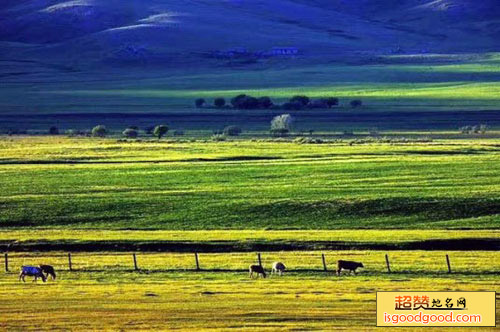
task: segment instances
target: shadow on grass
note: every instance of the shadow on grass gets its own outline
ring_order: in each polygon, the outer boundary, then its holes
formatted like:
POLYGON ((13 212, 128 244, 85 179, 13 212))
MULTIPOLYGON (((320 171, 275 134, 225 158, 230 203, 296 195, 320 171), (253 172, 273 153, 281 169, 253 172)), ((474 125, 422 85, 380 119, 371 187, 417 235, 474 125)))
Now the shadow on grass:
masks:
POLYGON ((271 242, 243 241, 192 242, 158 241, 141 242, 129 241, 109 241, 67 242, 33 241, 26 242, 8 241, 0 241, 0 251, 27 252, 37 251, 42 252, 58 251, 77 252, 100 252, 105 251, 128 252, 159 252, 198 253, 263 252, 314 250, 449 250, 454 251, 471 250, 494 251, 500 250, 500 238, 464 238, 462 239, 446 239, 400 242, 376 242, 320 241, 277 241, 271 242))
POLYGON ((232 156, 230 157, 208 158, 193 158, 174 160, 169 159, 163 160, 98 160, 101 158, 91 158, 91 157, 80 160, 81 159, 57 160, 30 160, 0 159, 0 165, 63 165, 86 164, 103 164, 101 165, 110 164, 148 164, 171 163, 209 162, 219 162, 242 161, 256 161, 279 160, 284 158, 276 156, 232 156))
MULTIPOLYGON (((495 270, 489 271, 456 271, 449 273, 445 271, 430 271, 418 270, 412 271, 406 270, 386 272, 384 271, 362 271, 355 274, 343 271, 339 276, 332 268, 326 271, 319 269, 291 269, 286 271, 283 276, 271 275, 270 269, 266 269, 267 274, 267 278, 284 278, 289 275, 322 275, 341 279, 346 278, 379 277, 394 277, 399 279, 389 280, 395 282, 406 282, 405 276, 410 277, 440 278, 444 277, 477 276, 496 276, 500 275, 500 271, 495 270)), ((243 274, 248 275, 248 269, 240 269, 236 268, 232 269, 226 268, 200 269, 184 269, 180 268, 172 269, 126 269, 128 268, 118 269, 116 268, 110 269, 101 268, 103 269, 73 269, 72 271, 66 270, 58 270, 67 273, 133 273, 141 275, 172 273, 183 274, 181 273, 204 274, 243 274)))

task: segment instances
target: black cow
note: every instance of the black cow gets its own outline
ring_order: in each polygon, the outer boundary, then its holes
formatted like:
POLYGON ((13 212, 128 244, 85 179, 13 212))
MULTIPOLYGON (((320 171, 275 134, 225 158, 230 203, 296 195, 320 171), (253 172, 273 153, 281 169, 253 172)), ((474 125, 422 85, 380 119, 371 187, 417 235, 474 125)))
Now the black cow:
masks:
POLYGON ((362 263, 351 261, 338 260, 338 266, 337 264, 338 269, 337 270, 337 274, 340 275, 342 269, 349 270, 355 274, 356 274, 356 269, 359 268, 364 268, 364 266, 362 263))
POLYGON ((41 265, 39 266, 42 271, 42 272, 46 274, 46 278, 48 279, 49 275, 51 276, 52 280, 54 280, 56 279, 56 275, 55 270, 52 265, 41 265))

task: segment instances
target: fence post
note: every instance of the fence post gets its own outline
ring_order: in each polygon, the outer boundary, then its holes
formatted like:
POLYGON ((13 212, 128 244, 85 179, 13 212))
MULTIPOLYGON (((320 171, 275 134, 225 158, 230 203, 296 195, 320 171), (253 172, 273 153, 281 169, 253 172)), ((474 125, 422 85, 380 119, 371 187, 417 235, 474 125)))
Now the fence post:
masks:
POLYGON ((198 271, 200 270, 199 261, 198 253, 195 253, 195 254, 196 270, 198 271))
POLYGON ((323 268, 325 272, 327 271, 327 267, 325 257, 325 256, 322 252, 322 258, 323 268))
POLYGON ((385 259, 388 272, 389 273, 391 273, 389 258, 388 254, 385 254, 385 259))
POLYGON ((136 253, 133 253, 134 271, 135 269, 136 271, 139 270, 137 263, 136 253))
POLYGON ((9 272, 8 259, 8 253, 6 253, 4 254, 5 262, 5 272, 9 272))
POLYGON ((68 259, 69 271, 72 271, 72 264, 71 253, 68 253, 68 259))
POLYGON ((450 262, 450 260, 448 254, 446 254, 446 260, 448 269, 448 273, 452 273, 450 262))
POLYGON ((263 267, 262 266, 261 255, 261 253, 258 253, 257 256, 258 256, 258 260, 259 266, 263 267))

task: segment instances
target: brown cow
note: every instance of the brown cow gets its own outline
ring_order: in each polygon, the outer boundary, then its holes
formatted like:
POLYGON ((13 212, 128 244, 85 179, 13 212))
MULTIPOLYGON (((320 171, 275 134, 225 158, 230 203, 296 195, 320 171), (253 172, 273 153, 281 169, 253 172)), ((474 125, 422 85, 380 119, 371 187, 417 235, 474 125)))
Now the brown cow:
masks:
POLYGON ((250 265, 249 268, 249 274, 250 278, 252 278, 254 273, 256 273, 258 278, 259 275, 262 275, 264 279, 265 277, 266 279, 266 274, 264 269, 262 266, 258 265, 250 265))
POLYGON ((362 263, 351 261, 338 260, 338 264, 337 275, 340 275, 342 269, 349 270, 355 274, 356 274, 356 269, 359 268, 364 268, 364 266, 362 263))

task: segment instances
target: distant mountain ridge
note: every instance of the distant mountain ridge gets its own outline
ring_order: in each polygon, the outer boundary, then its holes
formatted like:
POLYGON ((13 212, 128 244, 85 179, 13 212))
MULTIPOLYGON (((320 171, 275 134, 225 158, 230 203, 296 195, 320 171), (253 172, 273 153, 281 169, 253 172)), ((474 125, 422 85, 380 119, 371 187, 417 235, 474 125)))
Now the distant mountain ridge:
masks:
POLYGON ((162 61, 174 63, 222 52, 235 48, 243 48, 252 53, 265 51, 277 47, 295 47, 304 55, 313 55, 332 58, 355 52, 381 54, 396 52, 408 53, 429 52, 443 53, 489 51, 497 51, 500 34, 500 2, 496 0, 385 0, 219 0, 215 1, 199 0, 180 1, 160 0, 133 0, 129 1, 111 0, 3 0, 0 7, 0 51, 0 56, 14 54, 22 58, 53 57, 55 62, 68 63, 80 62, 115 63, 121 61, 162 61))

